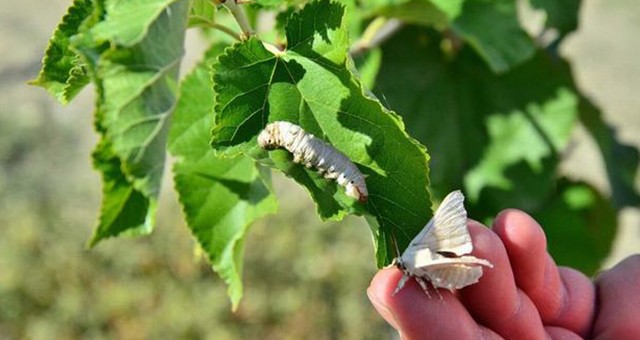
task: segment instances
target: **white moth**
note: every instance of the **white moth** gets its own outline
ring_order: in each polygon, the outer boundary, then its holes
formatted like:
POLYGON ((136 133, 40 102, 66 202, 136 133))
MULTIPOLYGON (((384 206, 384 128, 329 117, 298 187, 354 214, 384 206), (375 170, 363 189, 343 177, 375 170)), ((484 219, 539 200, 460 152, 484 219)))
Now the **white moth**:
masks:
POLYGON ((311 134, 304 131, 300 126, 284 121, 277 121, 267 125, 258 137, 258 143, 260 147, 268 150, 281 147, 292 153, 294 162, 304 164, 307 168, 315 167, 325 178, 337 180, 338 184, 344 187, 347 195, 357 199, 361 202, 366 202, 368 195, 365 181, 365 177, 348 157, 329 144, 311 134))
POLYGON ((464 196, 460 191, 454 191, 446 196, 432 218, 422 230, 411 242, 402 255, 395 259, 393 264, 401 270, 404 274, 398 283, 394 295, 402 289, 409 278, 413 276, 429 297, 425 279, 429 281, 436 290, 440 287, 452 291, 476 283, 483 274, 482 266, 494 267, 489 261, 468 255, 473 249, 472 241, 467 228, 467 214, 463 204, 464 196))

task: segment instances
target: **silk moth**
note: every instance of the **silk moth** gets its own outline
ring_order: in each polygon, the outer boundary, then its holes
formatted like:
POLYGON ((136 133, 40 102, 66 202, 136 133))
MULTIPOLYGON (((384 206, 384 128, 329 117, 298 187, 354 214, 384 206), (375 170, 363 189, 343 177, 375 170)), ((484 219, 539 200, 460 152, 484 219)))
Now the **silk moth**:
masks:
POLYGON ((482 266, 493 267, 491 262, 468 255, 473 249, 472 241, 467 228, 467 214, 463 204, 464 196, 460 191, 454 191, 446 196, 432 218, 422 230, 411 242, 402 255, 393 260, 394 265, 400 269, 404 275, 400 280, 394 293, 399 292, 410 277, 414 277, 428 296, 426 280, 430 281, 436 292, 438 287, 445 288, 451 291, 476 283, 483 274, 482 266))
POLYGON ((277 121, 267 125, 258 137, 258 143, 261 148, 269 150, 281 147, 292 153, 294 162, 304 164, 307 168, 315 167, 325 178, 337 180, 338 184, 344 187, 347 195, 357 199, 361 202, 366 202, 368 195, 365 181, 365 177, 348 157, 331 145, 309 133, 305 132, 300 126, 284 121, 277 121))

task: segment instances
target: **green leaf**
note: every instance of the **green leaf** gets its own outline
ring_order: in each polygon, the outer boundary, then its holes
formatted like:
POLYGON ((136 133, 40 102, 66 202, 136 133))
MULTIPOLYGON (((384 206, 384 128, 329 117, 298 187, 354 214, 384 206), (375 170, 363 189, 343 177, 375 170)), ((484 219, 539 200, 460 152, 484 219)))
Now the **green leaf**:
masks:
MULTIPOLYGON (((99 42, 109 41, 122 46, 130 47, 138 43, 143 39, 148 36, 151 25, 157 22, 160 15, 164 15, 167 22, 182 22, 182 18, 183 14, 180 12, 172 13, 170 5, 178 1, 185 2, 182 0, 151 0, 141 1, 119 0, 106 0, 105 5, 106 15, 105 19, 93 27, 90 33, 94 41, 99 42), (173 20, 173 15, 178 16, 177 20, 173 20)), ((156 26, 155 30, 161 29, 156 26)))
POLYGON ((213 147, 227 155, 249 154, 267 164, 282 170, 311 192, 322 218, 338 218, 347 213, 360 213, 362 207, 380 227, 374 228, 378 265, 389 263, 396 253, 390 239, 395 236, 401 249, 407 246, 413 236, 419 232, 431 216, 428 188, 428 157, 423 147, 405 133, 401 119, 392 112, 386 110, 361 84, 349 70, 346 63, 347 40, 341 18, 343 13, 340 5, 326 1, 320 1, 308 5, 289 19, 286 29, 290 49, 282 52, 268 51, 259 40, 254 39, 235 45, 219 58, 214 68, 216 122, 213 131, 213 147), (283 150, 268 153, 257 146, 256 137, 266 124, 278 120, 290 121, 328 142, 352 159, 362 172, 369 176, 366 181, 370 196, 365 206, 345 196, 341 187, 322 178, 313 171, 292 162, 289 154, 283 150))
POLYGON ((546 24, 547 27, 551 27, 557 29, 561 36, 563 36, 577 29, 579 20, 578 16, 579 14, 581 4, 581 0, 530 0, 531 4, 534 8, 542 9, 547 13, 546 24))
MULTIPOLYGON (((133 191, 142 195, 147 202, 141 206, 148 207, 149 211, 145 216, 154 212, 162 178, 166 148, 167 121, 175 105, 179 64, 183 54, 183 45, 189 1, 184 0, 167 7, 145 31, 145 36, 135 45, 128 47, 114 47, 104 50, 98 41, 90 40, 95 36, 91 34, 81 34, 74 41, 85 58, 92 65, 93 75, 98 93, 96 116, 96 126, 109 146, 109 164, 117 164, 111 157, 117 157, 120 171, 133 191)), ((139 220, 127 219, 115 219, 119 223, 108 225, 109 231, 96 232, 96 236, 118 234, 126 226, 134 226, 139 224, 139 220)), ((105 191, 103 207, 112 207, 119 203, 110 201, 114 196, 105 191)), ((112 3, 109 9, 119 13, 123 11, 112 3)), ((153 218, 147 217, 147 227, 152 228, 153 218)), ((104 167, 97 161, 98 170, 104 171, 104 167)), ((100 238, 94 238, 93 243, 99 242, 100 238)), ((105 190, 110 188, 105 181, 105 190)), ((129 7, 128 2, 122 6, 129 7)))
POLYGON ((612 193, 612 199, 616 208, 631 207, 636 207, 640 205, 640 194, 636 188, 638 170, 640 162, 640 154, 638 150, 631 146, 623 144, 616 139, 616 131, 604 121, 600 110, 587 99, 583 97, 580 103, 580 120, 592 136, 600 149, 606 169, 608 178, 612 193))
POLYGON ((574 183, 564 179, 560 184, 556 195, 548 200, 547 204, 534 214, 534 218, 542 225, 549 241, 549 252, 559 264, 580 270, 588 275, 594 275, 611 250, 614 237, 617 230, 617 218, 616 211, 609 201, 588 184, 582 183, 574 183))
POLYGON ((215 155, 213 150, 209 147, 210 126, 213 119, 213 102, 212 83, 208 67, 222 49, 215 46, 208 51, 206 59, 182 82, 180 96, 174 115, 169 138, 170 152, 179 159, 173 167, 175 184, 189 227, 210 260, 214 269, 229 285, 228 293, 235 310, 242 295, 242 266, 245 236, 251 223, 264 215, 274 213, 277 209, 277 204, 268 183, 264 183, 254 161, 250 158, 242 155, 232 158, 221 158, 215 155))
POLYGON ((30 84, 40 86, 44 88, 62 104, 67 104, 89 81, 83 62, 75 51, 70 48, 70 41, 71 37, 77 34, 83 22, 90 16, 93 11, 93 6, 91 1, 87 0, 75 0, 60 24, 59 24, 50 40, 42 62, 43 65, 36 80, 31 80, 30 84))
POLYGON ((131 236, 148 234, 153 230, 156 208, 156 202, 149 199, 134 188, 132 184, 121 171, 121 163, 119 159, 113 152, 112 147, 104 137, 99 143, 93 154, 94 167, 102 173, 103 195, 100 213, 99 222, 88 244, 89 247, 93 247, 101 240, 111 237, 122 235, 127 235, 131 236))
POLYGON ((460 36, 475 49, 490 66, 494 72, 505 72, 514 66, 524 62, 533 56, 535 52, 535 47, 532 40, 520 26, 517 15, 516 2, 511 0, 474 0, 476 1, 465 1, 462 13, 452 24, 453 31, 460 36))
POLYGON ((213 83, 211 77, 211 70, 210 66, 223 51, 225 46, 220 44, 213 44, 205 53, 203 60, 181 81, 180 86, 179 96, 170 126, 168 138, 168 150, 180 160, 196 160, 202 158, 212 150, 209 146, 210 130, 206 134, 203 140, 198 140, 200 129, 204 123, 209 130, 214 117, 213 83))

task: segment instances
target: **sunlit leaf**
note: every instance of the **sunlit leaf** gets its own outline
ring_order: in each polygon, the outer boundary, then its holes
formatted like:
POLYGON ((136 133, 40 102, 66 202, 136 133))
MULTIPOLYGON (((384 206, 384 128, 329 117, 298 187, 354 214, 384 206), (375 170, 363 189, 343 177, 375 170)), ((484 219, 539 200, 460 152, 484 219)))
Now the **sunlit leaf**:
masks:
POLYGON ((62 104, 67 104, 89 82, 89 78, 84 68, 84 64, 79 55, 70 46, 70 40, 72 36, 76 35, 83 22, 90 16, 93 11, 93 6, 91 1, 87 0, 75 0, 57 28, 49 42, 42 64, 43 64, 38 76, 35 80, 31 81, 30 84, 43 87, 62 104))
MULTIPOLYGON (((99 229, 92 241, 92 245, 105 237, 118 235, 128 228, 140 228, 140 216, 145 215, 144 229, 147 234, 153 226, 153 215, 157 201, 165 162, 167 122, 175 104, 179 64, 183 54, 183 45, 188 6, 188 1, 184 0, 167 7, 145 28, 143 36, 138 43, 129 47, 101 48, 101 42, 95 40, 94 28, 90 29, 88 34, 80 34, 74 42, 85 58, 91 65, 98 92, 96 115, 96 127, 104 139, 95 154, 94 163, 97 169, 103 172, 109 169, 117 181, 113 188, 126 188, 135 198, 140 210, 136 215, 126 214, 116 217, 109 217, 118 209, 107 209, 131 203, 120 196, 104 191, 99 229), (113 170, 117 164, 118 171, 113 170)), ((124 20, 117 15, 125 15, 118 4, 129 8, 130 4, 117 2, 105 7, 112 11, 106 15, 113 20, 124 20)), ((110 177, 103 174, 106 191, 110 188, 110 177)))
POLYGON ((155 221, 156 201, 150 199, 134 188, 132 184, 121 171, 121 161, 113 152, 112 147, 107 140, 103 139, 98 145, 93 153, 94 167, 102 174, 103 192, 101 211, 98 224, 88 244, 90 248, 105 238, 124 235, 134 236, 148 234, 152 231, 155 221))
POLYGON ((105 7, 106 14, 105 19, 93 27, 89 33, 94 41, 110 41, 116 44, 130 47, 142 41, 145 37, 149 36, 149 32, 152 24, 157 26, 153 29, 157 31, 162 30, 155 23, 161 15, 165 16, 164 21, 169 22, 173 24, 181 22, 184 13, 174 6, 169 6, 173 3, 186 1, 182 0, 155 0, 139 1, 105 0, 105 7), (179 11, 174 13, 173 8, 179 11))
POLYGON ((362 208, 375 220, 379 228, 374 228, 378 265, 388 264, 395 255, 395 249, 390 240, 394 236, 402 249, 426 223, 431 215, 428 190, 428 157, 423 147, 406 134, 401 120, 392 112, 386 110, 360 83, 349 70, 346 63, 347 39, 341 19, 343 7, 325 0, 308 5, 289 19, 286 29, 289 48, 285 52, 268 51, 259 40, 251 39, 226 51, 214 66, 216 124, 213 130, 213 146, 227 155, 250 154, 263 162, 282 170, 308 189, 318 207, 318 213, 324 218, 339 218, 347 213, 361 213, 362 208), (282 150, 268 153, 258 148, 255 138, 267 123, 279 120, 290 121, 328 142, 351 158, 367 177, 369 199, 365 206, 345 196, 341 187, 322 178, 313 171, 293 163, 289 154, 282 150))

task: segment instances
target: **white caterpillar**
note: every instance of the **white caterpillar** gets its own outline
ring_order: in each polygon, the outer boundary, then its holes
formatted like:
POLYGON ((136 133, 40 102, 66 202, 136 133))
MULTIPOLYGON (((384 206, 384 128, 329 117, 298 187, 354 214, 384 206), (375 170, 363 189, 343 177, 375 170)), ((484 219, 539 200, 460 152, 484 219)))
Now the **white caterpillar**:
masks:
POLYGON ((267 125, 258 137, 258 145, 266 150, 282 147, 292 153, 294 162, 303 164, 309 168, 314 167, 328 179, 336 179, 339 185, 343 186, 347 195, 357 199, 361 202, 366 202, 368 195, 364 176, 353 162, 345 155, 327 143, 311 134, 304 131, 300 126, 284 121, 277 121, 267 125))

